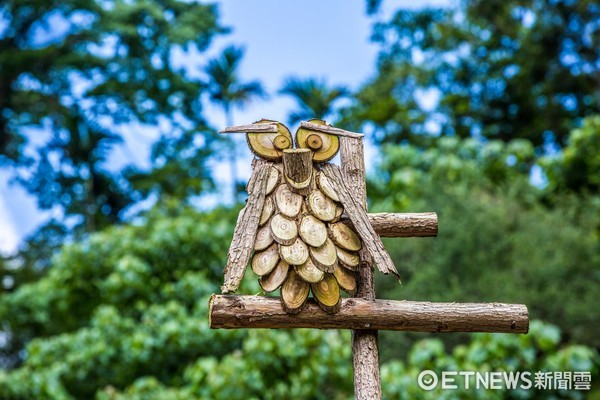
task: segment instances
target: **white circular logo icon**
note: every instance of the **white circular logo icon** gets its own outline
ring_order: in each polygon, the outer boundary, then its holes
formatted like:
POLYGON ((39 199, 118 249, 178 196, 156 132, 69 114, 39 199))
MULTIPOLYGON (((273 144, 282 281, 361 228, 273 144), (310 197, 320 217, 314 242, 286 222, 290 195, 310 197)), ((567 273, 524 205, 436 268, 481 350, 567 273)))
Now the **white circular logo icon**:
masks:
POLYGON ((418 379, 418 384, 421 389, 429 391, 434 389, 438 383, 438 378, 435 372, 428 370, 424 370, 419 374, 418 379))

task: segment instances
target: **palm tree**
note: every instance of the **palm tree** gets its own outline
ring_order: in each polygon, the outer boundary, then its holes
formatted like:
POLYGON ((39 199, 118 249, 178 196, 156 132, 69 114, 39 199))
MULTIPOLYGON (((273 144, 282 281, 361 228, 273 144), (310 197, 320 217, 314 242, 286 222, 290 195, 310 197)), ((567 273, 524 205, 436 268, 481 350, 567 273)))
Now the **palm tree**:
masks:
POLYGON ((341 98, 348 97, 350 94, 349 90, 343 86, 328 87, 326 80, 319 80, 315 78, 308 78, 302 79, 295 77, 288 77, 279 93, 288 95, 294 98, 298 105, 298 111, 291 112, 288 118, 288 122, 292 125, 304 120, 315 118, 323 119, 330 115, 334 112, 334 103, 341 98))
MULTIPOLYGON (((224 112, 227 126, 234 126, 233 117, 233 107, 241 108, 255 97, 266 97, 266 93, 259 81, 241 82, 238 75, 238 68, 244 54, 244 49, 232 45, 225 48, 220 56, 210 60, 204 70, 208 77, 207 88, 211 101, 220 106, 224 112)), ((230 154, 229 158, 231 170, 231 178, 233 182, 233 200, 237 200, 238 193, 237 186, 237 179, 236 162, 237 158, 235 141, 230 138, 230 154)))

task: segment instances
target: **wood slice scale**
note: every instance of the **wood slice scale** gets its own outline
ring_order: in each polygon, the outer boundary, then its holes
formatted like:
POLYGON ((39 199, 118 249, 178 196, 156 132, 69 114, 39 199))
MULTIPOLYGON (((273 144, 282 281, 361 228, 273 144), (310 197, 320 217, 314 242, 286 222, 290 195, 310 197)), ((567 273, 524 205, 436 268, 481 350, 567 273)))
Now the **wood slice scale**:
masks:
POLYGON ((309 212, 320 220, 327 222, 331 221, 335 218, 336 214, 336 205, 331 199, 326 196, 319 190, 315 190, 308 195, 306 202, 309 212))
POLYGON ((305 304, 309 294, 310 286, 307 282, 300 278, 294 270, 290 269, 287 277, 281 288, 280 298, 283 307, 287 313, 295 314, 300 312, 305 304))
POLYGON ((335 246, 331 240, 328 237, 323 245, 319 247, 310 247, 309 251, 311 259, 317 267, 325 272, 333 272, 337 263, 337 256, 335 246))
POLYGON ((273 190, 277 187, 280 182, 280 173, 278 169, 274 166, 271 166, 269 172, 266 185, 266 194, 268 195, 273 192, 273 190))
POLYGON ((310 283, 314 283, 318 282, 324 278, 324 272, 317 268, 314 264, 310 258, 303 264, 295 267, 296 272, 301 278, 310 283))
POLYGON ((257 231, 254 247, 254 251, 260 251, 265 249, 270 246, 273 242, 273 238, 271 234, 270 226, 264 226, 257 231))
POLYGON ((302 207, 303 202, 303 198, 300 194, 293 193, 287 185, 284 183, 279 185, 275 192, 275 202, 278 210, 282 214, 290 218, 295 218, 299 214, 302 207))
POLYGON ((336 252, 338 259, 339 264, 348 269, 353 271, 357 271, 360 263, 360 256, 356 253, 350 252, 343 249, 337 246, 336 247, 336 252))
POLYGON ((322 192, 331 199, 335 201, 335 202, 339 202, 340 200, 339 196, 335 190, 331 185, 331 183, 327 177, 321 172, 319 172, 316 177, 316 181, 317 185, 322 192))
POLYGON ((321 309, 327 313, 332 314, 339 312, 341 305, 341 299, 339 287, 335 277, 331 274, 327 273, 320 282, 311 284, 311 287, 314 297, 321 309))
POLYGON ((323 245, 327 239, 328 235, 327 228, 323 222, 311 215, 303 215, 299 225, 299 235, 307 245, 314 247, 319 247, 323 245))
POLYGON ((275 210, 275 206, 273 198, 270 196, 265 198, 265 200, 261 214, 259 218, 259 226, 262 226, 267 223, 273 214, 274 210, 275 210))
POLYGON ((296 239, 298 235, 298 229, 295 221, 290 219, 286 217, 281 214, 275 214, 271 220, 269 225, 271 234, 273 238, 277 243, 285 245, 289 245, 293 244, 296 239))
POLYGON ((344 211, 344 210, 343 206, 339 205, 336 205, 336 208, 335 217, 329 222, 334 223, 340 221, 343 215, 344 211))
POLYGON ((286 279, 288 274, 289 269, 289 265, 284 261, 280 260, 274 269, 268 274, 263 276, 259 279, 259 283, 262 288, 265 292, 272 292, 278 289, 283 283, 286 279))
POLYGON ((353 293, 356 289, 356 278, 355 273, 343 267, 337 266, 333 273, 340 287, 344 290, 349 293, 353 293))
POLYGON ((251 267, 252 269, 257 275, 262 276, 267 274, 273 270, 279 261, 280 257, 278 251, 278 245, 274 243, 266 249, 260 252, 256 252, 252 258, 251 267))
POLYGON ((356 251, 361 250, 362 244, 358 236, 354 232, 354 231, 345 224, 341 222, 337 222, 328 225, 329 236, 335 244, 343 249, 350 251, 356 251))
POLYGON ((292 245, 280 245, 279 249, 281 257, 290 265, 302 265, 308 260, 309 256, 309 252, 308 248, 304 242, 300 238, 296 238, 296 239, 292 245))

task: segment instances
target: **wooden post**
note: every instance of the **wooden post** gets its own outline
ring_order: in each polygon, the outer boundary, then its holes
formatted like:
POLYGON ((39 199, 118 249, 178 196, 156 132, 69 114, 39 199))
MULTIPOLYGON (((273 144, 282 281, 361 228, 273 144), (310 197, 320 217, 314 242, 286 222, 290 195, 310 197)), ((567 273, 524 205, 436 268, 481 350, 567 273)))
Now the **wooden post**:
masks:
MULTIPOLYGON (((354 391, 356 400, 366 400, 381 399, 382 395, 379 364, 378 335, 377 330, 353 330, 352 335, 352 346, 354 377, 354 391)), ((364 147, 361 138, 340 137, 340 152, 342 172, 347 185, 366 210, 367 208, 365 167, 364 162, 364 147)), ((374 282, 374 267, 370 255, 363 246, 359 254, 361 261, 357 276, 357 288, 356 297, 371 301, 376 301, 374 282)))

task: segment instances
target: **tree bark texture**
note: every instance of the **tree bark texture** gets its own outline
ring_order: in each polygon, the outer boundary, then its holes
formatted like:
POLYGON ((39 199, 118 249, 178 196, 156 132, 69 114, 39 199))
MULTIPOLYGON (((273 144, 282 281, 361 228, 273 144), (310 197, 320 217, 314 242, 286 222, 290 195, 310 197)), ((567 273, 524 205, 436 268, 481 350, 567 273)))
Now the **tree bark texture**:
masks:
POLYGON ((259 159, 255 161, 253 173, 247 187, 249 195, 246 205, 239 214, 228 254, 228 259, 224 271, 224 283, 221 289, 223 293, 235 292, 239 286, 244 274, 253 250, 261 214, 265 200, 266 185, 271 163, 264 160, 259 159))
MULTIPOLYGON (((405 237, 435 237, 438 233, 438 216, 434 211, 427 213, 368 213, 368 219, 376 234, 382 237, 394 238, 405 237)), ((351 220, 346 215, 340 220, 352 228, 355 229, 351 220)))
POLYGON ((229 126, 224 129, 219 132, 221 133, 278 133, 278 128, 275 122, 272 123, 253 124, 233 126, 229 126))
MULTIPOLYGON (((368 216, 364 207, 365 202, 360 200, 360 194, 366 192, 359 188, 351 186, 352 178, 357 173, 346 174, 342 174, 336 165, 325 163, 321 169, 331 181, 333 187, 337 191, 345 211, 351 221, 356 231, 362 240, 363 246, 368 252, 362 252, 366 256, 368 253, 368 259, 372 259, 382 273, 387 274, 391 273, 397 277, 400 277, 380 238, 376 233, 370 223, 368 216)), ((350 161, 344 162, 342 156, 342 164, 346 170, 350 161)), ((347 140, 356 140, 348 138, 339 138, 343 141, 347 140)))
POLYGON ((290 185, 290 189, 298 194, 305 195, 309 194, 311 189, 310 186, 313 170, 312 153, 309 149, 288 149, 283 151, 283 167, 286 180, 290 185))
POLYGON ((312 122, 301 121, 300 128, 308 129, 309 130, 321 132, 338 136, 342 136, 352 138, 363 138, 364 134, 347 131, 339 128, 334 127, 330 125, 320 124, 310 123, 312 122))
POLYGON ((482 332, 523 334, 528 332, 529 320, 527 306, 519 304, 484 303, 448 303, 384 300, 373 301, 360 298, 342 298, 340 311, 336 314, 328 314, 321 310, 313 299, 308 300, 301 313, 294 315, 287 314, 282 307, 279 298, 273 297, 242 295, 213 295, 210 301, 209 322, 212 329, 266 328, 275 329, 309 328, 322 329, 352 329, 359 333, 381 330, 424 332, 482 332))
MULTIPOLYGON (((347 197, 349 193, 345 191, 345 187, 336 188, 344 207, 356 229, 363 239, 363 245, 359 252, 360 262, 356 279, 356 297, 363 298, 365 302, 370 303, 375 301, 376 297, 374 282, 374 272, 373 259, 380 269, 384 268, 383 262, 390 262, 392 271, 397 275, 395 268, 380 239, 376 234, 368 219, 366 224, 367 232, 358 224, 362 223, 360 216, 367 213, 366 178, 364 159, 364 149, 362 140, 348 137, 340 137, 340 155, 342 170, 341 177, 354 196, 347 197), (350 207, 346 207, 346 203, 352 203, 350 207), (370 236, 365 240, 366 233, 370 236)), ((370 326, 362 325, 369 330, 353 330, 352 335, 352 345, 354 380, 354 392, 356 400, 382 399, 382 392, 379 365, 378 332, 370 326)), ((331 170, 332 174, 340 178, 339 171, 331 170)), ((330 176, 335 185, 341 182, 330 176)))

